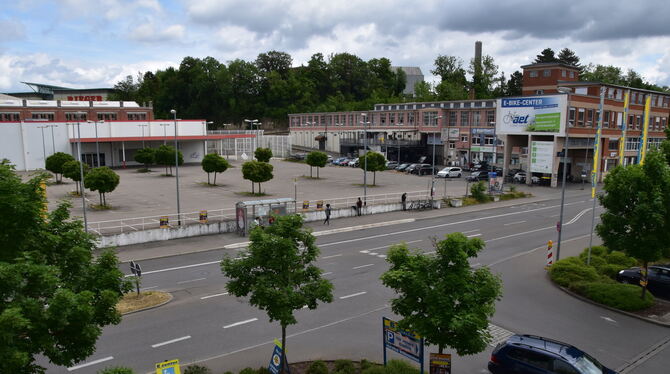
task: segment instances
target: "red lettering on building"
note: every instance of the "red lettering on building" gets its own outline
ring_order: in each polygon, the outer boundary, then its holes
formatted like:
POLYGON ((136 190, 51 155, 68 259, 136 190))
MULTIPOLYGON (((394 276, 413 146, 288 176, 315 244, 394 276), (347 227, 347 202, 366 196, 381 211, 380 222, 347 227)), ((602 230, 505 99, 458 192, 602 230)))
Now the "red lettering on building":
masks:
POLYGON ((70 101, 103 101, 103 100, 102 96, 96 95, 98 96, 67 96, 67 100, 70 101))

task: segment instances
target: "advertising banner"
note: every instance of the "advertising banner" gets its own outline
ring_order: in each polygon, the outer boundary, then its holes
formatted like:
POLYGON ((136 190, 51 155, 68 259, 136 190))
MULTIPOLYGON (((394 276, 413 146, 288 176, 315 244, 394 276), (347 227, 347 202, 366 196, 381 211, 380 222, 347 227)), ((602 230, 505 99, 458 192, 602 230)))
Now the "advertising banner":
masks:
POLYGON ((390 349, 421 364, 423 369, 423 340, 417 333, 410 331, 401 329, 397 326, 397 322, 391 320, 383 317, 384 351, 384 361, 386 364, 386 348, 390 349))
POLYGON ((155 364, 156 374, 180 374, 180 367, 178 358, 173 360, 170 360, 155 364))
POLYGON ((550 141, 533 141, 531 145, 531 149, 530 153, 531 155, 530 172, 545 173, 552 173, 554 156, 554 142, 550 141))
POLYGON ((639 154, 638 159, 640 160, 639 164, 643 166, 645 159, 647 150, 648 140, 648 132, 650 115, 651 99, 651 95, 647 94, 646 97, 644 110, 643 135, 641 138, 641 143, 639 147, 639 154))
POLYGON ((451 354, 430 353, 429 359, 430 365, 429 374, 451 374, 451 354))
POLYGON ((620 121, 621 125, 621 129, 622 133, 619 142, 619 165, 623 165, 624 163, 625 146, 626 140, 627 124, 628 118, 629 106, 630 90, 627 90, 624 96, 624 106, 623 119, 624 120, 620 121))
POLYGON ((496 128, 497 134, 538 134, 565 135, 565 121, 567 110, 567 95, 549 95, 545 96, 512 98, 497 99, 496 128))

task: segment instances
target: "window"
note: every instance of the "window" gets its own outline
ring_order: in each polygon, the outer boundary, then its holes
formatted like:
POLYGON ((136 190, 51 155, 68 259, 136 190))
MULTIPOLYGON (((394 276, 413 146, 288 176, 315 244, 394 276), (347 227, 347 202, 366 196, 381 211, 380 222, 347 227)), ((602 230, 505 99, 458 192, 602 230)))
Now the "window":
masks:
POLYGON ((665 130, 667 126, 667 119, 666 117, 662 117, 661 120, 661 130, 665 130))
POLYGON ((562 361, 563 360, 554 359, 553 362, 553 371, 558 374, 580 374, 571 365, 566 362, 562 361))
POLYGON ((614 151, 619 149, 619 142, 618 140, 614 140, 610 139, 608 143, 608 150, 614 151))
POLYGON ((540 89, 539 90, 535 90, 535 94, 537 95, 541 95, 544 94, 544 90, 540 89))
POLYGON ((394 125, 395 123, 395 113, 390 113, 389 116, 389 125, 394 125))
POLYGON ((473 126, 479 126, 480 124, 480 118, 481 114, 479 111, 475 111, 474 113, 473 111, 473 126))
POLYGON ((538 77, 538 71, 534 70, 530 71, 529 72, 529 77, 534 78, 534 77, 538 77))
POLYGON ((408 115, 408 124, 410 125, 414 125, 415 121, 415 113, 413 112, 409 112, 408 115))
POLYGON ((642 129, 642 116, 640 115, 636 115, 636 128, 638 129, 642 129))
POLYGON ((383 113, 379 115, 380 120, 379 122, 381 126, 382 126, 386 125, 387 119, 387 113, 383 113))
POLYGON ((542 354, 535 352, 521 349, 517 348, 511 348, 508 353, 509 357, 518 361, 526 363, 535 367, 544 369, 548 371, 552 360, 548 357, 542 354))
POLYGON ((561 74, 563 78, 564 76, 564 79, 567 75, 567 71, 565 70, 561 70, 561 74))
POLYGON ((487 122, 489 125, 490 126, 495 126, 495 111, 487 111, 487 122))
POLYGON ((570 71, 569 76, 571 78, 575 78, 575 74, 574 71, 570 71))
POLYGON ((0 113, 0 121, 6 122, 11 121, 19 121, 20 119, 20 115, 19 113, 7 112, 3 112, 5 113, 0 113))
POLYGON ((610 123, 610 119, 611 113, 610 111, 604 111, 603 126, 603 128, 608 128, 610 123))
POLYGON ((627 126, 628 124, 628 129, 632 129, 631 130, 635 128, 634 125, 634 117, 633 115, 629 115, 628 117, 628 121, 627 126))
POLYGON ((404 123, 404 121, 405 113, 401 113, 403 112, 399 113, 398 114, 398 125, 403 125, 404 123))
POLYGON ((492 136, 486 136, 484 140, 485 141, 484 144, 487 145, 493 145, 494 143, 494 137, 492 136))
POLYGON ((455 149, 456 147, 455 143, 454 141, 450 141, 449 144, 449 149, 455 149))
POLYGON ((579 127, 584 127, 585 113, 585 109, 583 108, 578 108, 578 112, 577 125, 579 127))
POLYGON ((640 139, 638 138, 626 138, 625 149, 625 150, 630 151, 635 151, 639 150, 639 145, 640 139))
POLYGON ((146 120, 147 118, 147 113, 143 112, 138 112, 134 113, 130 112, 129 114, 128 112, 128 120, 146 120))
POLYGON ((575 111, 576 111, 574 107, 570 107, 569 110, 568 119, 569 125, 570 127, 574 127, 575 117, 576 116, 575 111))
MULTIPOLYGON (((32 113, 31 114, 31 118, 34 119, 42 119, 50 121, 54 121, 55 116, 53 112, 34 112, 32 113)), ((85 118, 82 118, 83 121, 85 121, 85 118)))
POLYGON ((475 145, 481 145, 481 137, 479 136, 474 136, 472 139, 472 144, 475 145))
POLYGON ((594 114, 594 110, 592 109, 588 109, 587 112, 587 116, 586 125, 587 127, 591 127, 593 126, 594 114))
POLYGON ((469 112, 463 111, 460 114, 461 122, 461 126, 469 126, 469 112))
POLYGON ((543 72, 543 77, 550 77, 551 75, 551 70, 549 69, 544 69, 543 72))
POLYGON ((457 115, 456 111, 452 111, 450 112, 449 113, 449 126, 456 126, 457 124, 457 115))
POLYGON ((468 142, 468 135, 461 135, 460 137, 460 141, 463 142, 468 142))

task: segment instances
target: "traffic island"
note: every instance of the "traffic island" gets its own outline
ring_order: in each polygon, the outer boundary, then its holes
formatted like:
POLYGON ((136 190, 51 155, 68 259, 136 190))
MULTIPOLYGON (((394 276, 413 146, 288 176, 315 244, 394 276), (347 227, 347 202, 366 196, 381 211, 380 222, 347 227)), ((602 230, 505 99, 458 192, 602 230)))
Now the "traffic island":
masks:
POLYGON ((132 292, 124 294, 123 298, 118 302, 116 307, 119 312, 123 315, 159 307, 166 304, 172 300, 173 296, 169 292, 155 291, 146 291, 139 294, 132 292))

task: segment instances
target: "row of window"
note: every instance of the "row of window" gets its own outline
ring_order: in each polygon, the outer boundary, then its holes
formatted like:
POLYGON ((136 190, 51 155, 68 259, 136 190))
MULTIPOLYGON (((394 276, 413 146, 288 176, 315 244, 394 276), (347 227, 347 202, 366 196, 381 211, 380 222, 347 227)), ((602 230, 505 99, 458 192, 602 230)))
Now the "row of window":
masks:
MULTIPOLYGON (((55 112, 31 112, 31 116, 30 119, 36 120, 55 121, 55 112)), ((22 120, 19 112, 2 112, 0 115, 0 122, 14 122, 22 120)), ((66 122, 67 121, 84 121, 88 120, 88 113, 64 112, 66 122)), ((116 121, 118 114, 114 112, 97 112, 97 121, 116 121)), ((147 120, 147 112, 127 113, 128 120, 147 120)))
MULTIPOLYGON (((374 126, 401 126, 405 125, 414 126, 416 122, 415 119, 421 116, 421 122, 423 126, 438 126, 438 121, 440 117, 438 111, 428 111, 424 112, 407 112, 372 114, 371 123, 368 124, 374 126)), ((314 127, 337 126, 360 126, 364 118, 361 114, 333 114, 331 115, 316 115, 294 116, 290 116, 290 127, 314 127)), ((483 111, 449 111, 448 118, 441 118, 451 126, 456 126, 460 123, 461 126, 477 126, 484 125, 493 127, 495 124, 495 110, 483 111)), ((366 121, 370 121, 366 116, 366 121)))
MULTIPOLYGON (((562 69, 561 72, 561 76, 564 78, 568 76, 568 74, 570 78, 575 78, 575 72, 573 71, 569 71, 562 69)), ((540 70, 530 70, 529 73, 529 77, 534 78, 539 77, 540 70)), ((552 69, 543 69, 542 72, 542 76, 545 77, 551 77, 551 75, 552 69)))
MULTIPOLYGON (((577 108, 571 107, 569 110, 569 117, 568 119, 570 127, 596 127, 600 112, 598 109, 593 109, 577 108)), ((603 120, 603 128, 608 128, 617 129, 621 126, 623 118, 623 112, 608 111, 604 111, 603 120)), ((649 131, 663 131, 667 126, 667 117, 652 116, 649 121, 649 131)), ((643 127, 643 116, 628 114, 627 127, 630 130, 641 130, 643 127)))

